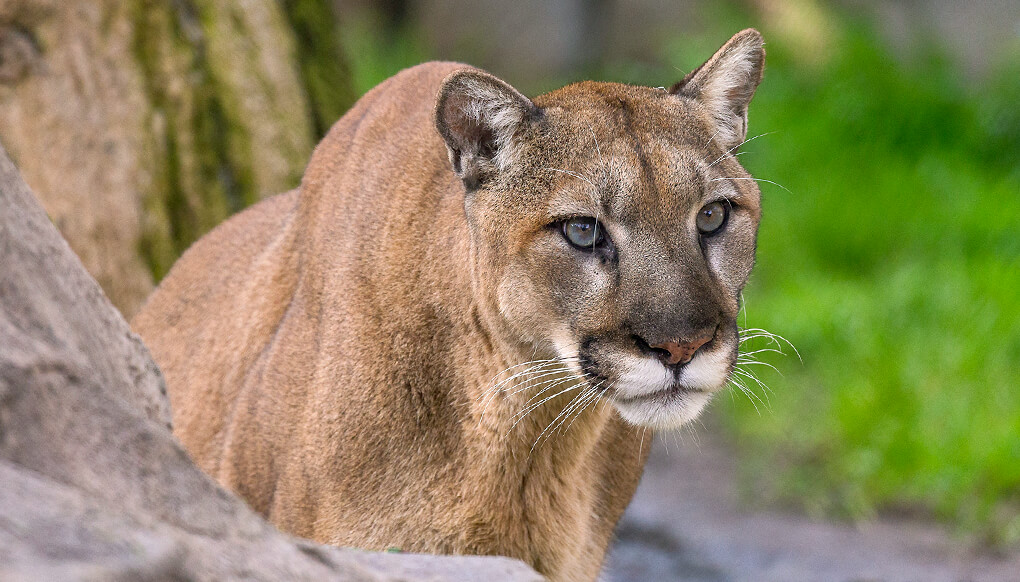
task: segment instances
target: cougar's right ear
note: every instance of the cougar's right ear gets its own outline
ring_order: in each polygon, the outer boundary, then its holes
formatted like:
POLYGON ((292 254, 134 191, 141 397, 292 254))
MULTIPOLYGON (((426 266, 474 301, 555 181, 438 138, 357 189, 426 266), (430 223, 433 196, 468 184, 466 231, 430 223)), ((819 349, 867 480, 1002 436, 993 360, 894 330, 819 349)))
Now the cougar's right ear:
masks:
POLYGON ((494 174, 505 170, 515 163, 521 146, 517 138, 520 130, 540 112, 532 101, 502 80, 481 71, 468 69, 453 73, 444 80, 438 94, 435 115, 436 128, 447 144, 450 161, 455 172, 464 182, 468 190, 473 190, 494 174))
POLYGON ((738 147, 746 137, 748 106, 762 78, 765 58, 764 42, 760 33, 753 29, 746 29, 736 34, 705 63, 693 71, 670 89, 672 93, 699 101, 710 113, 716 128, 714 138, 726 149, 738 147))

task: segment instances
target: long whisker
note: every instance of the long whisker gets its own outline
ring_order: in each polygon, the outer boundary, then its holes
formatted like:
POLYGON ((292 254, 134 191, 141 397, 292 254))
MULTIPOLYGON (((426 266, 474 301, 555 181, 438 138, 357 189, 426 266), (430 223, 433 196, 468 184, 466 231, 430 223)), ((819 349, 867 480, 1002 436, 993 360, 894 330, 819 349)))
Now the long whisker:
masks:
POLYGON ((758 138, 773 134, 774 132, 767 132, 747 139, 736 145, 727 150, 724 154, 709 164, 708 168, 710 168, 723 159, 732 152, 740 147, 745 144, 758 138))
POLYGON ((726 159, 734 159, 749 152, 744 151, 744 152, 729 153, 723 154, 722 158, 715 161, 708 166, 709 169, 719 162, 726 159))
MULTIPOLYGON (((478 424, 480 426, 487 410, 498 393, 511 382, 519 378, 527 378, 517 384, 513 390, 506 395, 511 396, 523 390, 536 385, 535 381, 547 376, 569 373, 568 366, 575 358, 559 358, 551 360, 542 360, 526 369, 516 373, 487 389, 475 402, 484 398, 478 424), (550 370, 548 368, 555 365, 560 369, 550 370)), ((513 369, 521 365, 508 367, 508 370, 513 369)))
POLYGON ((723 130, 721 127, 715 131, 703 147, 703 148, 707 148, 714 140, 723 130))
POLYGON ((741 380, 734 376, 730 376, 729 382, 738 388, 744 395, 748 397, 759 416, 761 416, 761 413, 754 400, 758 397, 746 387, 741 380))
POLYGON ((571 171, 562 169, 548 167, 544 169, 563 173, 582 180, 590 184, 593 188, 598 189, 598 187, 593 181, 586 177, 576 172, 571 171))
POLYGON ((504 436, 504 438, 508 437, 515 427, 531 412, 550 400, 555 398, 572 390, 577 390, 580 386, 576 384, 567 387, 567 388, 543 399, 539 402, 531 406, 514 416, 518 417, 504 436))
POLYGON ((782 342, 789 346, 797 356, 799 360, 803 363, 803 359, 795 346, 786 338, 778 334, 759 328, 753 328, 749 329, 741 330, 741 337, 745 334, 749 334, 749 339, 755 337, 768 337, 772 343, 778 344, 782 342))
MULTIPOLYGON (((560 412, 543 430, 539 435, 531 448, 532 453, 542 440, 545 435, 552 435, 551 429, 557 422, 561 418, 565 418, 569 411, 579 403, 585 401, 590 393, 595 390, 592 388, 587 388, 567 404, 560 412)), ((582 381, 579 377, 578 381, 582 381)), ((552 429, 553 433, 556 430, 552 429)))
POLYGON ((643 451, 643 442, 648 429, 649 428, 645 427, 640 430, 642 430, 641 437, 639 444, 638 456, 639 460, 643 451))
POLYGON ((774 395, 771 389, 754 375, 744 370, 737 370, 736 373, 741 376, 753 382, 762 389, 762 395, 764 396, 766 409, 771 411, 770 394, 774 395))
POLYGON ((778 370, 775 366, 766 362, 759 361, 753 360, 745 360, 738 357, 737 366, 752 365, 757 365, 764 366, 770 368, 775 371, 781 376, 783 376, 782 372, 778 370))
POLYGON ((543 360, 532 360, 511 366, 495 374, 488 382, 491 387, 487 389, 475 400, 478 401, 485 397, 488 392, 499 387, 503 384, 522 374, 526 374, 529 370, 559 363, 564 359, 557 358, 543 360), (499 376, 513 370, 525 366, 531 366, 529 369, 515 374, 508 378, 494 385, 493 384, 499 376))
POLYGON ((714 178, 708 181, 711 182, 727 180, 749 180, 759 182, 763 182, 773 184, 789 193, 793 194, 793 192, 784 186, 776 182, 770 180, 758 178, 748 177, 720 177, 718 178, 714 178))
MULTIPOLYGON (((526 408, 531 405, 534 401, 550 391, 564 384, 571 382, 576 382, 577 378, 572 375, 570 376, 545 381, 545 384, 550 384, 531 397, 525 404, 524 407, 526 408)), ((511 418, 516 418, 516 414, 511 418)))
POLYGON ((568 413, 552 430, 552 432, 559 432, 559 434, 564 434, 578 417, 591 403, 596 401, 600 395, 600 388, 607 381, 603 380, 591 388, 584 399, 578 402, 568 413), (564 427, 569 419, 569 424, 564 427))
POLYGON ((573 417, 560 433, 564 435, 566 434, 574 423, 585 411, 589 406, 597 403, 601 394, 599 389, 605 381, 599 383, 599 385, 595 386, 592 394, 577 411, 573 415, 573 417))
POLYGON ((755 373, 748 369, 739 367, 734 371, 739 374, 751 380, 756 384, 762 388, 768 393, 774 395, 774 392, 763 382, 759 379, 755 373))

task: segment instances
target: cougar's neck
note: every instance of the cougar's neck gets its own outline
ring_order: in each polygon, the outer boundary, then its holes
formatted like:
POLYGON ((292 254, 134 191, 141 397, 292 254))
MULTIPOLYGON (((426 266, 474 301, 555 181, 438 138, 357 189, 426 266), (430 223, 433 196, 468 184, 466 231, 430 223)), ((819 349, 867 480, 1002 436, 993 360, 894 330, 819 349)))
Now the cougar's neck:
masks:
POLYGON ((583 462, 591 454, 612 411, 600 397, 598 389, 585 380, 576 365, 558 358, 550 350, 519 341, 491 308, 476 304, 472 308, 472 337, 477 343, 469 349, 479 357, 465 386, 469 405, 463 419, 478 436, 478 442, 491 454, 501 457, 501 463, 519 464, 521 469, 539 463, 553 462, 563 472, 583 462))

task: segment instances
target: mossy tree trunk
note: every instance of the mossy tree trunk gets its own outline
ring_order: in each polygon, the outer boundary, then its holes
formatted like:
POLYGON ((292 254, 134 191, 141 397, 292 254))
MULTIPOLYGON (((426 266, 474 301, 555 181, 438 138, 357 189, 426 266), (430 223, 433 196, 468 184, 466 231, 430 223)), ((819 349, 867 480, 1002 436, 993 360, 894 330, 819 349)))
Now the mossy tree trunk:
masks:
POLYGON ((316 140, 353 100, 329 0, 74 0, 0 0, 0 136, 52 219, 115 304, 129 318, 187 245, 232 213, 257 200, 296 186, 316 140))

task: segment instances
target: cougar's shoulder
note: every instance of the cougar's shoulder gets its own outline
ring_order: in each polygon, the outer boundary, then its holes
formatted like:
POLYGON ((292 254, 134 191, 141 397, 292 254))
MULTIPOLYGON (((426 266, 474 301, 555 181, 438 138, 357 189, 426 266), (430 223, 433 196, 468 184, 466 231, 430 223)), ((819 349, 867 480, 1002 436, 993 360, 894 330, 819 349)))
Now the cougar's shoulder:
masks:
POLYGON ((733 154, 746 137, 748 104, 760 80, 765 57, 760 34, 749 29, 736 35, 700 67, 668 90, 609 83, 579 82, 532 99, 487 72, 454 63, 430 63, 405 70, 366 94, 332 129, 315 150, 298 190, 259 204, 209 234, 184 255, 133 323, 167 376, 178 435, 204 468, 286 531, 334 544, 440 553, 490 553, 519 557, 556 581, 594 580, 617 521, 638 483, 648 448, 646 428, 673 429, 696 417, 727 381, 737 358, 739 296, 753 266, 761 193, 733 154))

